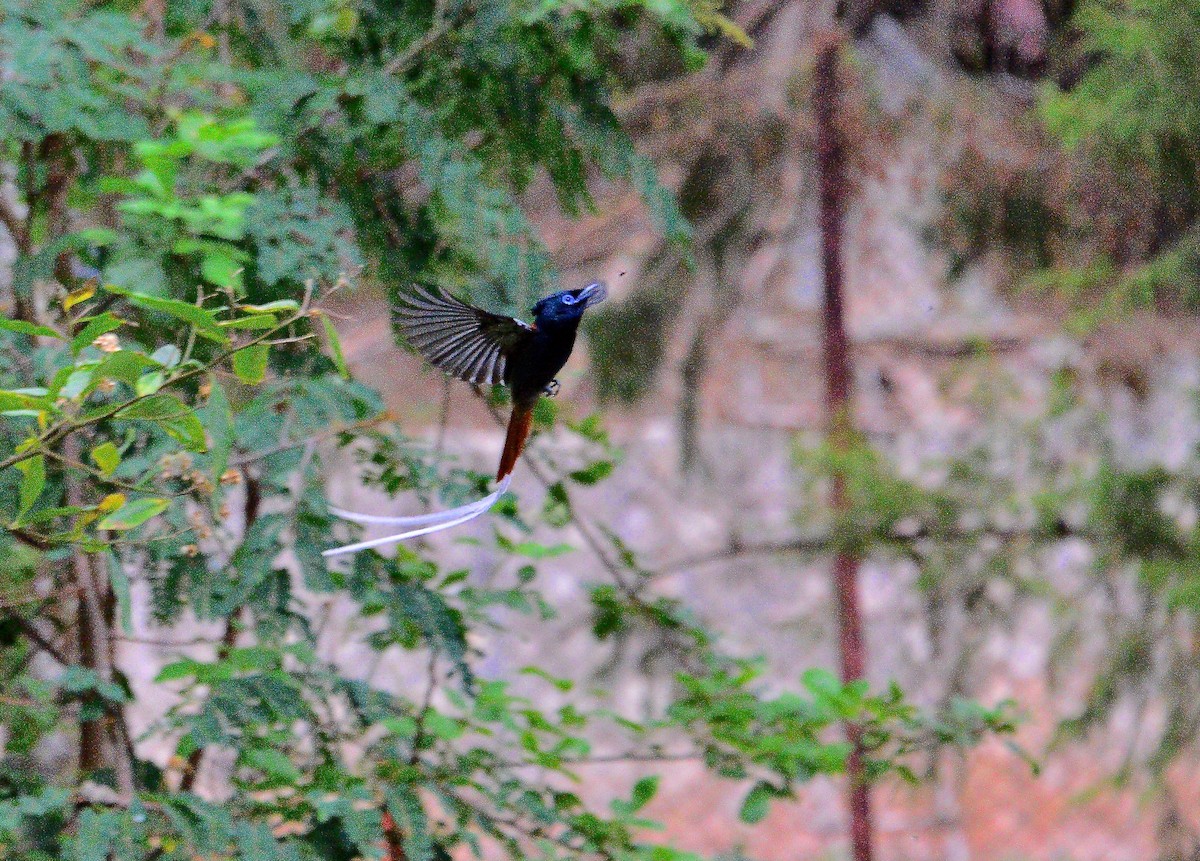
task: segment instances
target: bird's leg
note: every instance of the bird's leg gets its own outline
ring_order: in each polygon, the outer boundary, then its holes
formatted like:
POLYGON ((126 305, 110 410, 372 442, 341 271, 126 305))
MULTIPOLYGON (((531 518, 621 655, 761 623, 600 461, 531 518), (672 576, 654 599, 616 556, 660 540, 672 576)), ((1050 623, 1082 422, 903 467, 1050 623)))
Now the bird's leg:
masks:
POLYGON ((542 393, 544 396, 552 398, 557 396, 561 387, 558 379, 554 379, 543 389, 542 393))

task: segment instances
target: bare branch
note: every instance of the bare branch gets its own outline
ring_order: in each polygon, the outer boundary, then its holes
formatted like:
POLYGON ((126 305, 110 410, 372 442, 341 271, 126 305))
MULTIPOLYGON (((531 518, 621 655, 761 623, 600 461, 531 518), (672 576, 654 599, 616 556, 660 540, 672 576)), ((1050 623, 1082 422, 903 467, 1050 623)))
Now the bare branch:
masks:
POLYGON ((425 723, 432 706, 432 699, 437 687, 437 671, 438 653, 437 649, 432 649, 428 669, 428 680, 422 704, 416 718, 416 729, 413 738, 410 760, 410 765, 417 765, 419 761, 420 749, 424 739, 425 723))
POLYGON ((29 247, 29 240, 24 227, 22 218, 18 215, 13 204, 4 195, 0 194, 0 222, 10 235, 18 251, 23 254, 28 253, 29 247))
MULTIPOLYGON (((621 567, 610 559, 589 520, 576 510, 572 509, 572 519, 589 548, 626 596, 632 600, 640 603, 638 592, 628 581, 621 567)), ((529 451, 524 456, 524 460, 530 471, 547 490, 554 483, 543 470, 541 465, 529 451)), ((505 426, 504 420, 496 408, 488 402, 481 388, 474 385, 474 392, 486 406, 493 418, 501 428, 505 426)))
POLYGON ((40 650, 48 655, 64 667, 72 665, 72 661, 34 626, 32 622, 16 617, 16 624, 21 633, 40 650))
POLYGON ((415 41, 386 65, 384 71, 390 75, 395 75, 407 70, 424 51, 450 32, 453 23, 447 12, 447 0, 436 0, 435 4, 433 25, 426 33, 415 41))

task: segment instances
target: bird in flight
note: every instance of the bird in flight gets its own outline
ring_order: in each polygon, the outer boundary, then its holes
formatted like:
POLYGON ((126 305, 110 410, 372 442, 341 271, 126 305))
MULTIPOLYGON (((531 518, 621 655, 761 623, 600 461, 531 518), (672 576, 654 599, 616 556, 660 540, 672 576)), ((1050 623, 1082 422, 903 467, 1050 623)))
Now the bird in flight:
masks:
POLYGON ((559 388, 555 377, 570 357, 584 312, 607 297, 604 284, 595 281, 582 288, 557 292, 540 300, 533 308, 533 323, 479 309, 437 288, 419 287, 403 298, 395 310, 398 330, 432 365, 455 377, 474 384, 502 384, 511 388, 512 410, 496 477, 498 489, 479 501, 434 514, 404 517, 364 515, 333 508, 334 514, 357 522, 406 526, 409 530, 398 534, 323 551, 326 556, 349 553, 455 526, 484 513, 507 489, 513 469, 530 433, 534 407, 541 395, 554 396, 559 388))

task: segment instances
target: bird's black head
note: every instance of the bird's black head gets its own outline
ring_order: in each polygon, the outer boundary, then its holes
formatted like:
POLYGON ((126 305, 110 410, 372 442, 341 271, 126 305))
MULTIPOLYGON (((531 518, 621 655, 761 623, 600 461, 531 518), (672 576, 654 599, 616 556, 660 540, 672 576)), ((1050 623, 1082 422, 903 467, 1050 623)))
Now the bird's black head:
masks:
POLYGON ((561 291, 541 299, 532 309, 537 323, 541 326, 558 323, 577 322, 582 316, 586 309, 603 301, 607 294, 606 287, 600 282, 594 282, 578 290, 561 291))

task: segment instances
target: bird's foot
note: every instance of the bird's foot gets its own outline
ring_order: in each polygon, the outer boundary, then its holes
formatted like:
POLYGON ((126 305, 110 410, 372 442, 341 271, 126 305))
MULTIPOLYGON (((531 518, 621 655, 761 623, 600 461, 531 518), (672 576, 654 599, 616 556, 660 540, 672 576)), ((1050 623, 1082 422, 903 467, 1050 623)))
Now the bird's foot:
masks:
POLYGON ((547 397, 553 398, 557 396, 561 387, 559 382, 557 379, 553 379, 543 390, 542 394, 547 397))

